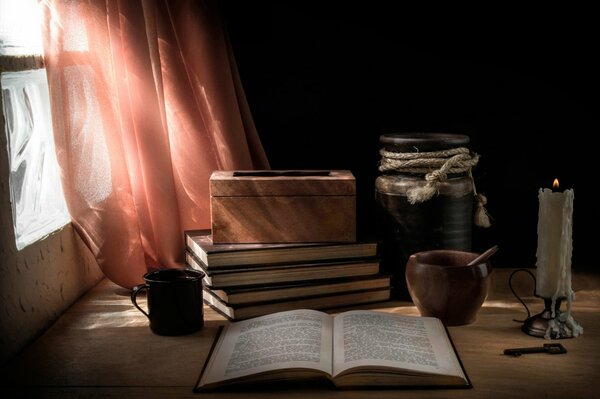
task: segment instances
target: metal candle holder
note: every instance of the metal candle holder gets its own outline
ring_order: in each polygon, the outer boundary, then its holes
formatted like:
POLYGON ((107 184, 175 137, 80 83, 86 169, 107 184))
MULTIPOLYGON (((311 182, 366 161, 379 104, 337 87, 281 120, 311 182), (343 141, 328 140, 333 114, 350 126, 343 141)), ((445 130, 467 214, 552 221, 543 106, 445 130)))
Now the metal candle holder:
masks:
POLYGON ((531 271, 524 269, 517 269, 510 274, 509 281, 509 287, 513 294, 525 308, 527 312, 527 318, 524 320, 519 320, 513 319, 513 321, 522 322, 521 330, 527 334, 535 337, 555 339, 574 338, 573 333, 569 325, 566 312, 560 312, 560 306, 565 297, 557 298, 554 302, 554 310, 553 307, 553 302, 552 298, 547 298, 537 295, 534 290, 534 296, 544 299, 544 310, 536 315, 532 316, 528 307, 522 299, 517 294, 512 286, 512 277, 518 272, 526 272, 532 277, 535 283, 536 278, 531 271))
MULTIPOLYGON (((524 322, 521 328, 521 330, 527 334, 532 336, 544 338, 550 329, 551 320, 555 320, 558 325, 561 323, 560 318, 561 314, 560 307, 561 303, 564 298, 557 299, 555 303, 554 313, 552 307, 552 299, 543 298, 545 307, 542 312, 530 317, 529 309, 527 309, 528 317, 524 322)), ((549 336, 551 339, 564 338, 570 338, 573 336, 563 336, 552 330, 549 336)))

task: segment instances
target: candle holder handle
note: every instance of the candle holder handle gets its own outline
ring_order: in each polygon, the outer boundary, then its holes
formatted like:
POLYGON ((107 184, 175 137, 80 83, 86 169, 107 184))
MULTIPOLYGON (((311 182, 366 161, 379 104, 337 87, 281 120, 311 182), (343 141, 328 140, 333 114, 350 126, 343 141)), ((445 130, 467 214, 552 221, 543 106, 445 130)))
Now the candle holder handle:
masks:
POLYGON ((524 307, 527 313, 527 318, 522 320, 512 319, 516 322, 522 323, 531 317, 531 314, 529 308, 519 295, 517 294, 512 285, 512 279, 516 273, 521 272, 526 272, 532 277, 534 282, 534 286, 533 295, 537 296, 535 292, 536 282, 536 277, 531 271, 527 269, 522 268, 514 271, 510 274, 508 281, 509 287, 511 291, 516 298, 524 307))

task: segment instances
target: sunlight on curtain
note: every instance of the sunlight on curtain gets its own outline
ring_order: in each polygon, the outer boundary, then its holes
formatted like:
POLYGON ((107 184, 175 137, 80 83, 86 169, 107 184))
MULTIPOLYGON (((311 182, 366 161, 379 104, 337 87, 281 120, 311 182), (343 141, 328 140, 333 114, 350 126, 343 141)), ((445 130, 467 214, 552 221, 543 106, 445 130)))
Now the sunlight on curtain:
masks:
POLYGON ((65 66, 63 78, 67 86, 67 99, 70 104, 77 104, 69 114, 69 124, 71 128, 70 138, 72 158, 77 164, 72 166, 75 172, 74 181, 76 189, 89 203, 95 204, 101 202, 109 196, 112 190, 111 167, 107 145, 104 139, 104 129, 96 89, 93 83, 93 71, 89 65, 65 66))
POLYGON ((68 223, 70 219, 63 195, 54 147, 53 134, 49 109, 48 88, 45 69, 2 73, 1 78, 3 106, 8 147, 10 172, 9 181, 17 249, 21 249, 49 234, 68 223))
POLYGON ((65 195, 75 228, 96 258, 104 274, 116 284, 129 288, 144 281, 142 277, 147 271, 165 267, 180 267, 183 263, 183 231, 208 227, 210 223, 209 190, 208 178, 214 169, 268 169, 268 162, 252 120, 219 16, 217 3, 211 0, 88 0, 84 1, 46 0, 47 4, 44 34, 44 58, 48 74, 57 153, 65 195))
POLYGON ((77 13, 77 3, 71 2, 66 4, 65 11, 65 19, 66 23, 62 25, 63 29, 63 50, 71 52, 84 52, 89 51, 89 44, 88 37, 84 21, 77 13))

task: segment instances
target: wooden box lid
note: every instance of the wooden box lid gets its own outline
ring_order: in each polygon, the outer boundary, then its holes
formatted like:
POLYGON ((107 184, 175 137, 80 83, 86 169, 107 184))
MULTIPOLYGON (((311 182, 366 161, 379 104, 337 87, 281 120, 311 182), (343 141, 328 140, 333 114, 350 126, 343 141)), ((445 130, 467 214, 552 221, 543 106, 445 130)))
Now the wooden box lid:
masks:
POLYGON ((211 197, 260 196, 354 196, 356 192, 355 179, 351 172, 347 170, 320 171, 306 170, 261 170, 257 171, 214 171, 210 178, 211 197))

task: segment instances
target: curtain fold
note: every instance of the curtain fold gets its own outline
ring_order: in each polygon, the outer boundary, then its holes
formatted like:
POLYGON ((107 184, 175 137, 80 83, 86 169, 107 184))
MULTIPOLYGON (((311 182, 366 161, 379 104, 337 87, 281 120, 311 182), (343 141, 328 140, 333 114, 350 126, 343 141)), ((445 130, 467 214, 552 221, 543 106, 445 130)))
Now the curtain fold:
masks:
POLYGON ((114 282, 127 288, 142 282, 142 275, 151 269, 180 266, 183 259, 183 230, 210 227, 209 191, 208 178, 214 169, 267 169, 269 165, 249 111, 234 60, 215 4, 211 1, 185 0, 96 0, 78 1, 54 0, 46 3, 45 54, 57 151, 65 195, 74 226, 95 255, 105 275, 114 282))

